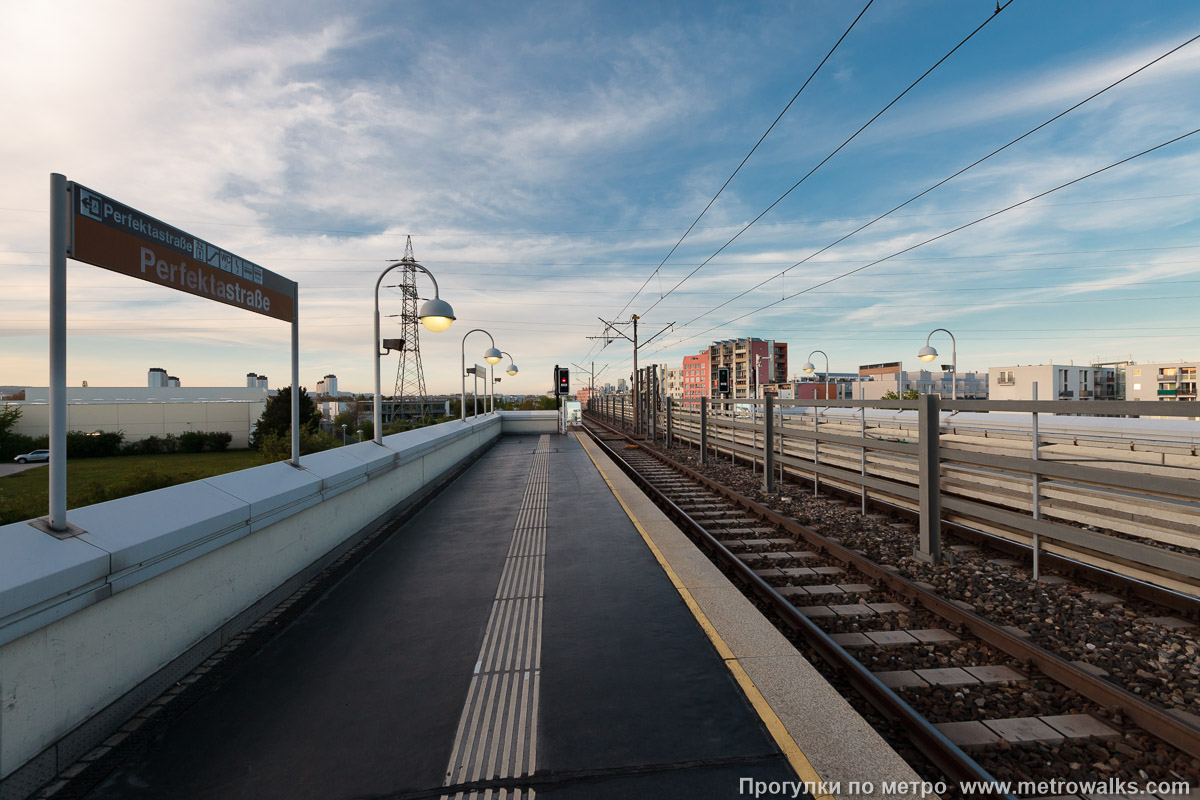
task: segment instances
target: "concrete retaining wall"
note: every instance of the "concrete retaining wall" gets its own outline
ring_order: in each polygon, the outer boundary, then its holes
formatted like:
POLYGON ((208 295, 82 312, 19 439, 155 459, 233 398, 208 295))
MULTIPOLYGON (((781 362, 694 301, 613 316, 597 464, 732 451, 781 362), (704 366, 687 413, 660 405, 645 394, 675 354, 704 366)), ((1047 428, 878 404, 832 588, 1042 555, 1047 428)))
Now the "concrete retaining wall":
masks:
POLYGON ((383 448, 369 442, 302 457, 302 470, 280 462, 74 510, 67 518, 86 533, 61 541, 22 522, 0 527, 0 782, 0 796, 20 796, 16 785, 37 786, 84 752, 104 730, 94 720, 185 653, 197 661, 207 657, 198 646, 211 641, 210 653, 231 636, 230 623, 303 575, 326 556, 503 433, 550 433, 558 429, 555 412, 504 412, 465 423, 456 421, 384 438, 383 448), (79 734, 89 724, 97 730, 86 737, 79 734))

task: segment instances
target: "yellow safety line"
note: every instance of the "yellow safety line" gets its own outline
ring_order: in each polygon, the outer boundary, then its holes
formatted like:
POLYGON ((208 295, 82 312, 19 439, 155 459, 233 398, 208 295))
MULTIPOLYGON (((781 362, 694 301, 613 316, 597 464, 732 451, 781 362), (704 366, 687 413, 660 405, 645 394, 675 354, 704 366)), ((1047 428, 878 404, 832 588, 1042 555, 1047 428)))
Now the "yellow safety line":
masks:
MULTIPOLYGON (((821 778, 780 719, 696 601, 609 478, 604 469, 593 454, 590 444, 581 433, 576 432, 576 436, 591 460, 633 524, 719 654, 801 781, 814 786, 822 785, 821 778)), ((831 794, 813 796, 818 800, 835 800, 831 794)))

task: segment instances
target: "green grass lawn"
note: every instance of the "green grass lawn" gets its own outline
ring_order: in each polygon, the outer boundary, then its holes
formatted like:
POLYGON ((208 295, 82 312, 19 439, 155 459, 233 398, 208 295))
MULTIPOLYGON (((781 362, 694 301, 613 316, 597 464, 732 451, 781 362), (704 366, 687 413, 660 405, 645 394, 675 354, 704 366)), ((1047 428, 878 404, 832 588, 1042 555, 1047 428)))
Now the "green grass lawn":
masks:
MULTIPOLYGON (((88 503, 98 489, 112 491, 113 487, 134 481, 149 474, 164 485, 208 477, 260 465, 263 461, 258 452, 251 450, 232 450, 221 452, 92 458, 69 460, 67 464, 67 503, 69 509, 88 503)), ((48 507, 48 465, 0 478, 0 524, 46 515, 48 507)))

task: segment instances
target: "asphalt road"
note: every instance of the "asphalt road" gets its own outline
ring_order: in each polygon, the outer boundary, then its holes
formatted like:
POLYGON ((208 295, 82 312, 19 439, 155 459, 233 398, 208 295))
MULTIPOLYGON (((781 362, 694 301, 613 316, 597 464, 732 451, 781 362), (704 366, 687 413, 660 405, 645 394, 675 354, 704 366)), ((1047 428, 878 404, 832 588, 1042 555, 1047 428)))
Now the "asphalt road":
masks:
POLYGON ((14 462, 8 463, 0 463, 0 477, 11 475, 33 468, 47 466, 46 462, 30 463, 22 465, 14 462))

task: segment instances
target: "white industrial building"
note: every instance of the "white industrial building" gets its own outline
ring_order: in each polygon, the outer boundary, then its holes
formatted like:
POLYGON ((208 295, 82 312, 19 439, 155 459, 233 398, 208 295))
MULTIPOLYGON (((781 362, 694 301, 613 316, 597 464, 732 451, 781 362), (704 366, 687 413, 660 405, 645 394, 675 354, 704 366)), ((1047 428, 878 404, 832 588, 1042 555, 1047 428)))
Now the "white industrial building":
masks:
MULTIPOLYGON (((178 435, 190 431, 229 432, 233 437, 230 447, 247 448, 252 429, 264 410, 269 392, 265 387, 183 387, 167 384, 170 378, 163 369, 156 368, 150 371, 148 382, 155 382, 162 375, 162 385, 142 387, 67 387, 67 431, 124 431, 126 441, 135 441, 152 436, 178 435)), ((24 401, 7 403, 21 408, 22 414, 13 431, 35 437, 47 435, 49 420, 49 391, 47 387, 26 387, 24 401)))

